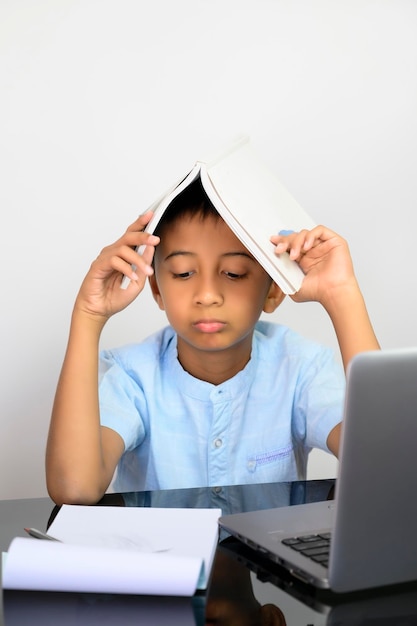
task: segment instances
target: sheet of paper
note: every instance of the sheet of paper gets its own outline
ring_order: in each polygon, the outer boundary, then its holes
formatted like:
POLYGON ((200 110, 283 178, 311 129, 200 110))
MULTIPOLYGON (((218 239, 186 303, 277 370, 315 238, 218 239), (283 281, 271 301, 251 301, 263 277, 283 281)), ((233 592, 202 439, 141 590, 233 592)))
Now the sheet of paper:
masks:
POLYGON ((169 595, 193 595, 196 589, 206 587, 217 543, 220 509, 169 509, 125 507, 91 507, 64 505, 47 532, 61 541, 53 542, 27 538, 15 538, 10 546, 3 574, 3 587, 8 588, 169 595))

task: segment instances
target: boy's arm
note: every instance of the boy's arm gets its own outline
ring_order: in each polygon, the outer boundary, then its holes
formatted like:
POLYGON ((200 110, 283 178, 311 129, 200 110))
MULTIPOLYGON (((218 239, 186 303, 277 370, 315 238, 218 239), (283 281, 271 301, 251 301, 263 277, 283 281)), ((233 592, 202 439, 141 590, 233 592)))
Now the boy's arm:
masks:
POLYGON ((338 458, 339 454, 340 445, 341 429, 341 422, 332 429, 328 436, 327 441, 327 445, 330 451, 338 458))
POLYGON ((349 286, 342 287, 338 290, 330 291, 327 296, 323 301, 323 305, 331 318, 337 337, 345 369, 354 355, 364 351, 379 349, 380 347, 371 323, 363 296, 355 279, 349 286))
POLYGON ((46 454, 46 474, 48 491, 52 499, 58 504, 67 503, 91 504, 97 502, 105 492, 110 483, 117 464, 124 450, 123 440, 115 431, 100 426, 100 416, 98 392, 98 377, 99 343, 102 330, 110 317, 127 306, 142 290, 147 276, 152 274, 151 261, 158 238, 141 232, 152 215, 148 213, 137 220, 118 241, 104 249, 92 265, 80 289, 72 315, 68 344, 57 388, 50 424, 46 454), (119 287, 124 273, 132 279, 128 289, 124 290, 119 287), (138 255, 133 248, 143 244, 147 246, 142 256, 138 255), (132 263, 137 267, 136 272, 131 269, 132 263))
MULTIPOLYGON (((291 258, 299 263, 305 274, 304 280, 300 290, 291 297, 295 302, 316 301, 321 303, 329 315, 334 326, 345 370, 353 356, 363 351, 379 349, 379 345, 370 320, 362 293, 354 273, 353 265, 347 242, 337 234, 323 226, 318 226, 310 231, 273 236, 270 240, 276 244, 276 253, 289 252, 291 258)), ((329 449, 337 456, 339 448, 340 424, 330 432, 327 442, 329 449)))
MULTIPOLYGON (((350 286, 340 289, 340 293, 330 293, 323 303, 332 321, 338 341, 345 369, 353 356, 363 351, 379 349, 379 344, 375 335, 359 285, 355 279, 350 286)), ((341 424, 338 424, 330 433, 327 440, 328 447, 335 456, 339 457, 339 450, 341 430, 341 424)))
POLYGON ((98 350, 100 334, 103 326, 95 319, 91 319, 82 312, 74 310, 67 349, 57 387, 48 437, 46 457, 46 471, 48 492, 53 500, 57 503, 91 504, 97 502, 105 492, 111 480, 118 461, 123 451, 123 442, 117 433, 108 429, 101 428, 98 395, 98 350))

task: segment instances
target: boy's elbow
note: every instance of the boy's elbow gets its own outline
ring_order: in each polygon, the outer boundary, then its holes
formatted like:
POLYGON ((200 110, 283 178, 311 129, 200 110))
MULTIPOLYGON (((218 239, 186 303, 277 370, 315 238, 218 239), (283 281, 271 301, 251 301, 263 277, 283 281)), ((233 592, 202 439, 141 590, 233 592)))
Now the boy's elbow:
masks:
POLYGON ((327 441, 327 446, 329 449, 335 456, 337 459, 339 456, 339 452, 341 432, 342 423, 339 423, 331 430, 328 436, 327 441))
POLYGON ((47 490, 50 497, 55 504, 59 506, 64 504, 75 505, 95 505, 103 496, 106 490, 83 484, 80 485, 73 481, 69 483, 57 482, 53 480, 47 480, 47 490))

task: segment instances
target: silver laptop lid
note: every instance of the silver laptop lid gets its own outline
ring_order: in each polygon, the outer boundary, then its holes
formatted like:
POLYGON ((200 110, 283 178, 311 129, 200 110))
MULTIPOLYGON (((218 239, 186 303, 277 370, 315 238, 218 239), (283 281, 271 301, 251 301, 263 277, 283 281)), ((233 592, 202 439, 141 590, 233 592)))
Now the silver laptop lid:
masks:
POLYGON ((336 492, 337 502, 329 567, 329 579, 331 588, 343 591, 359 588, 379 586, 417 579, 417 536, 415 531, 417 519, 417 348, 363 352, 353 359, 348 369, 348 381, 339 470, 336 492))
POLYGON ((338 479, 336 487, 336 503, 322 502, 231 515, 220 518, 221 527, 311 584, 343 592, 394 584, 417 579, 417 537, 415 530, 417 519, 417 390, 417 348, 363 353, 355 357, 349 367, 338 479), (281 540, 289 535, 315 533, 330 526, 333 532, 328 570, 283 545, 281 540))

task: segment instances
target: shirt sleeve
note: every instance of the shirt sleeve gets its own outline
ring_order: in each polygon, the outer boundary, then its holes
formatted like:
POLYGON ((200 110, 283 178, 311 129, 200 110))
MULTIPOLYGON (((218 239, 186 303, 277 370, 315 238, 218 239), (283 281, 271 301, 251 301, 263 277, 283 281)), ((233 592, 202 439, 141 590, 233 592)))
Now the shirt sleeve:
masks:
POLYGON ((134 380, 116 360, 110 351, 100 353, 99 384, 100 424, 116 431, 123 439, 125 446, 125 451, 131 450, 141 444, 145 436, 145 427, 142 417, 145 411, 144 394, 137 380, 134 380))
POLYGON ((341 364, 336 361, 333 351, 327 348, 321 348, 309 362, 302 372, 297 389, 294 410, 294 437, 308 448, 318 448, 328 452, 327 439, 329 434, 334 427, 342 421, 344 404, 345 388, 345 375, 341 364))

